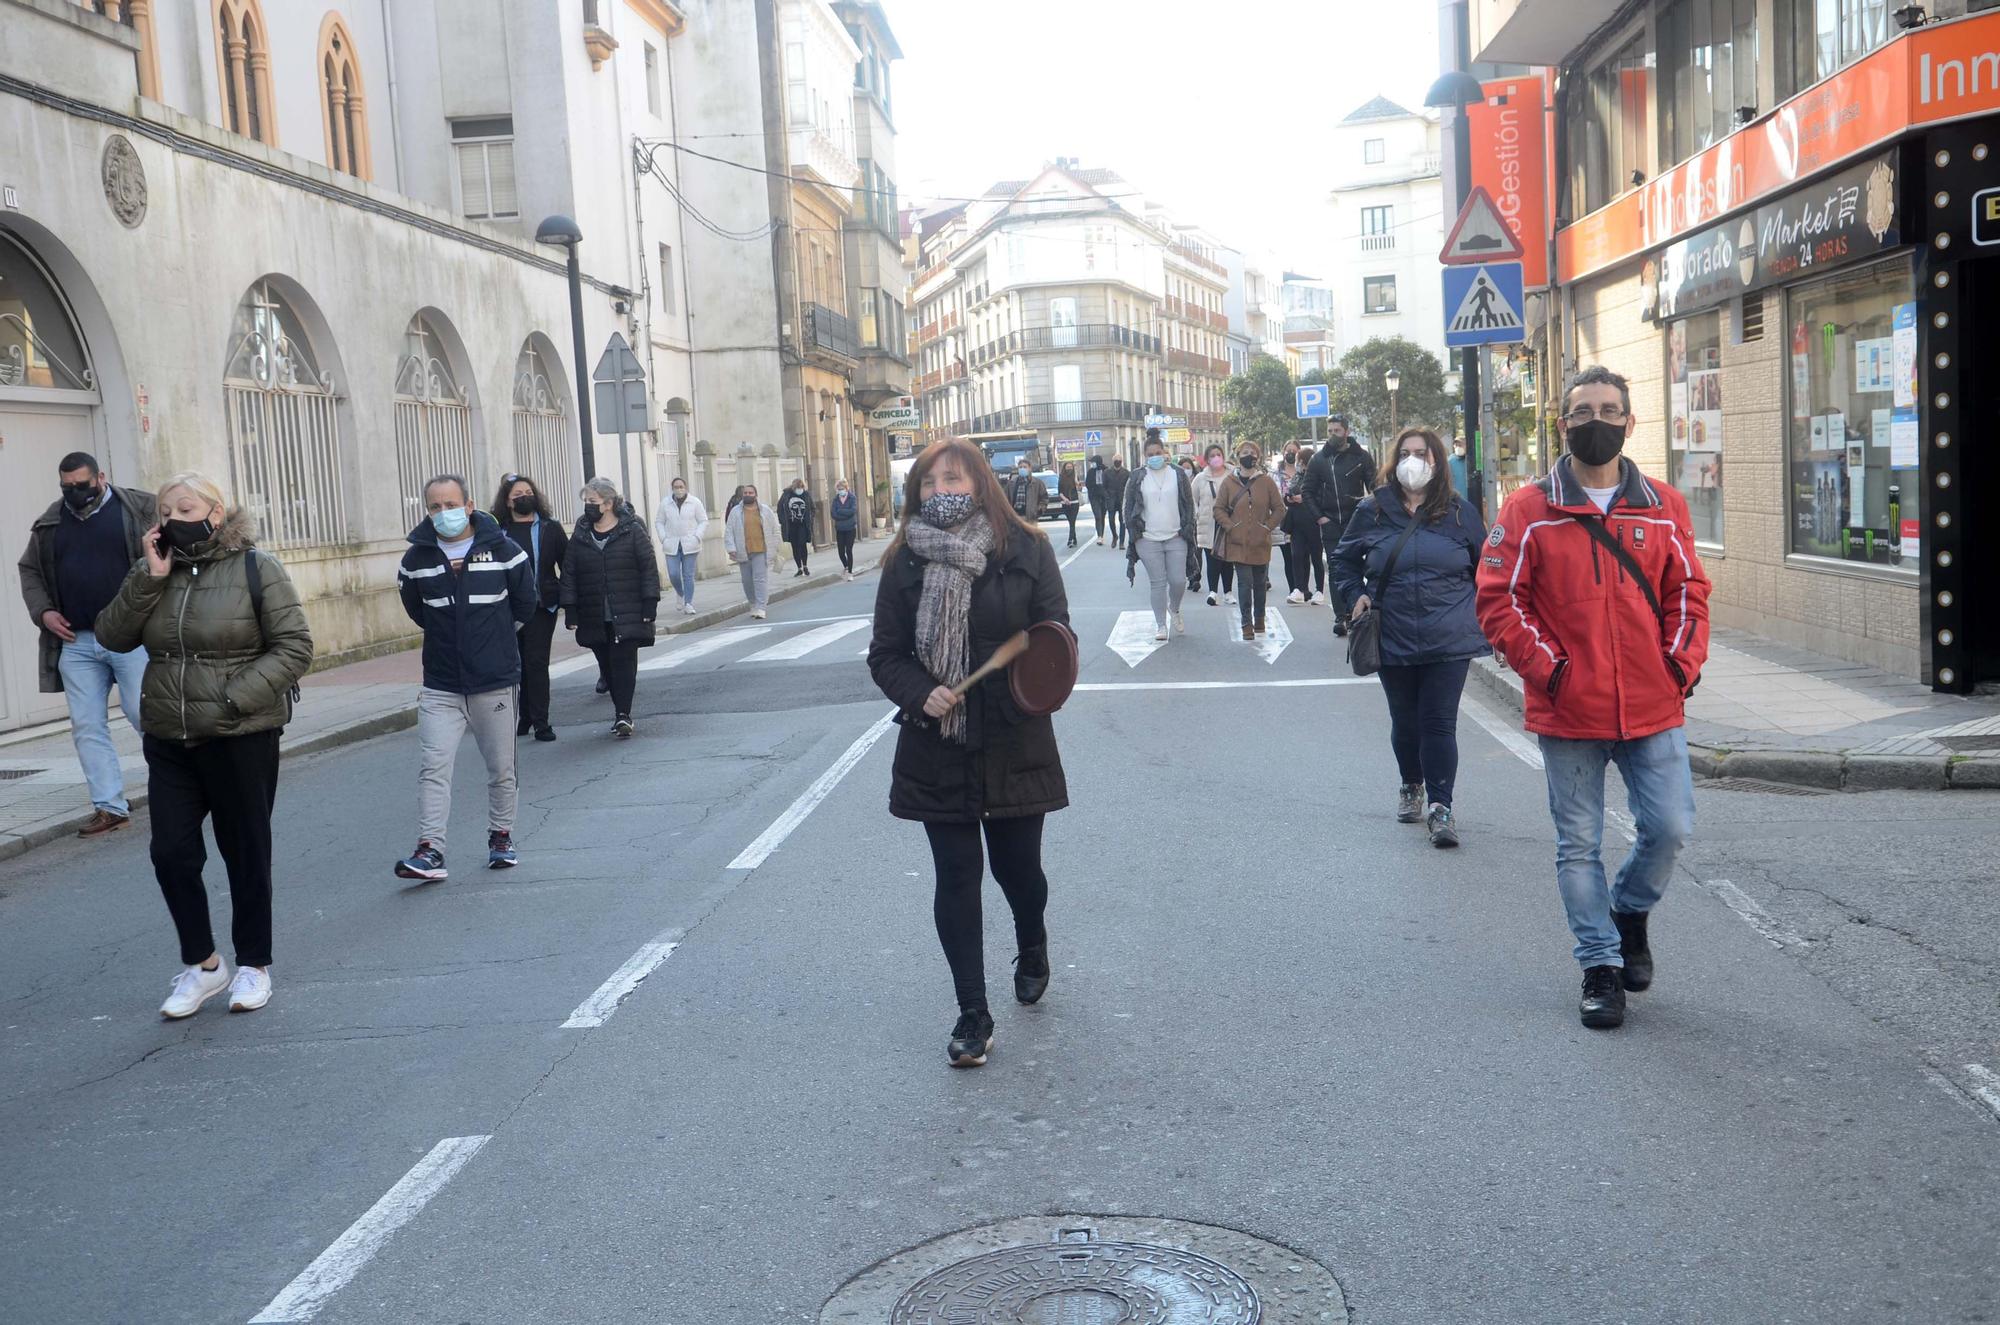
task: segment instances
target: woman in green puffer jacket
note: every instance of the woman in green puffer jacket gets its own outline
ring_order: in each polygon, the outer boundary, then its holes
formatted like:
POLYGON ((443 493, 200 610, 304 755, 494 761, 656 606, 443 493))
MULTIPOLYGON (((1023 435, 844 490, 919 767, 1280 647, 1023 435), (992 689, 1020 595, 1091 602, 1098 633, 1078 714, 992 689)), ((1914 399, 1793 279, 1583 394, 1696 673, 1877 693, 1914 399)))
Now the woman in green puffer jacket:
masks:
POLYGON ((253 1011, 270 1001, 272 812, 275 801, 281 732, 290 715, 290 692, 311 665, 314 646, 298 594, 280 562, 252 547, 253 522, 242 510, 228 511, 218 485, 194 472, 169 478, 157 494, 161 522, 144 538, 144 556, 95 625, 99 639, 120 652, 144 643, 149 655, 138 706, 150 784, 151 860, 178 933, 184 966, 160 1012, 167 1018, 187 1017, 227 987, 232 1011, 253 1011), (228 872, 233 911, 234 977, 214 946, 203 879, 203 819, 210 819, 228 872))

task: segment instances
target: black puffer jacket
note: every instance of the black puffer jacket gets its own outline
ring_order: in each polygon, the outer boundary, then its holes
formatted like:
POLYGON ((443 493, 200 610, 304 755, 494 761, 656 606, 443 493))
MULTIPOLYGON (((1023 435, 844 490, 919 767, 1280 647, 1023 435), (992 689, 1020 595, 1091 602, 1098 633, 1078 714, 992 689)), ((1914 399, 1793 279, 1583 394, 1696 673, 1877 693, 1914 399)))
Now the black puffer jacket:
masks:
POLYGON ((653 544, 645 526, 629 505, 620 505, 619 520, 600 549, 597 532, 581 520, 569 538, 561 582, 561 605, 566 611, 566 624, 576 631, 576 642, 586 648, 617 641, 653 644, 657 611, 661 591, 653 544))
MULTIPOLYGON (((1049 813, 1068 805, 1066 783, 1050 716, 1024 716, 1014 704, 1004 670, 977 684, 966 696, 967 739, 963 746, 945 739, 936 722, 922 715, 923 702, 938 684, 916 653, 916 622, 926 564, 900 543, 886 558, 878 591, 868 665, 876 684, 898 707, 901 727, 892 772, 890 812, 898 818, 931 822, 972 822, 1049 813)), ((975 670, 1009 637, 1036 621, 1069 621, 1066 595, 1054 550, 1045 536, 1013 529, 1005 554, 989 556, 987 570, 973 582, 970 616, 970 665, 975 670)))
POLYGON ((1330 545, 1336 542, 1361 504, 1371 493, 1375 485, 1375 464, 1369 452, 1358 443, 1350 441, 1344 448, 1329 442, 1315 454, 1299 484, 1304 514, 1315 522, 1324 516, 1330 523, 1322 528, 1322 535, 1330 545))

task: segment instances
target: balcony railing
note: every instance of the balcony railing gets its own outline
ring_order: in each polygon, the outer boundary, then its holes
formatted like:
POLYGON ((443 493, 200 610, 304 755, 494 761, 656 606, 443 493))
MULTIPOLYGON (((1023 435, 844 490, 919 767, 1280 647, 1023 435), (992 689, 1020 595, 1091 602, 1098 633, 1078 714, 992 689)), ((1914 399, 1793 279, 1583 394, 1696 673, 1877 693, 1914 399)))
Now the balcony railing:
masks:
POLYGON ((976 348, 967 356, 975 367, 1014 353, 1083 348, 1124 348, 1156 358, 1161 354, 1160 338, 1116 324, 1083 324, 1071 327, 1047 327, 1027 328, 1007 333, 976 348))
POLYGON ((1013 407, 974 417, 971 432, 984 433, 1023 428, 1060 426, 1072 424, 1142 423, 1151 406, 1141 402, 1110 399, 1062 402, 1041 402, 1013 407))
POLYGON ((1394 232, 1361 235, 1360 242, 1361 251, 1372 253, 1395 251, 1397 237, 1394 232))
POLYGON ((1226 360, 1218 359, 1185 350, 1171 349, 1167 352, 1168 367, 1220 376, 1228 375, 1229 368, 1226 360))
POLYGON ((807 303, 804 310, 805 342, 807 350, 817 350, 853 359, 859 359, 859 346, 853 322, 843 314, 819 304, 807 303))
POLYGON ((1211 259, 1199 253, 1185 243, 1176 241, 1171 248, 1181 258, 1218 276, 1227 277, 1227 272, 1225 268, 1211 259))

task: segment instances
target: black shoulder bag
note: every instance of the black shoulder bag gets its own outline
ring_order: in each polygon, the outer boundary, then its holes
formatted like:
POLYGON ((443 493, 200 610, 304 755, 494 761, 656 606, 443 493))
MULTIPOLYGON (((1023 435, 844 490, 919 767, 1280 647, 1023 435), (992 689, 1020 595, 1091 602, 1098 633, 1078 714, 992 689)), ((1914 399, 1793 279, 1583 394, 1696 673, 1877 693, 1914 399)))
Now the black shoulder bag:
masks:
MULTIPOLYGON (((1619 540, 1610 534, 1602 517, 1569 516, 1571 520, 1583 526, 1591 538, 1611 553, 1643 593, 1656 619, 1659 635, 1664 638, 1665 614, 1656 590, 1637 562, 1619 540)), ((1662 642, 1662 657, 1678 683, 1684 696, 1691 696, 1694 687, 1689 686, 1680 665, 1667 653, 1662 642)))
POLYGON ((1408 526, 1392 548, 1376 588, 1372 592, 1369 610, 1356 618, 1350 623, 1347 658, 1353 671, 1358 677, 1372 675, 1380 671, 1381 599, 1401 553, 1421 522, 1418 517, 1412 517, 1408 526))

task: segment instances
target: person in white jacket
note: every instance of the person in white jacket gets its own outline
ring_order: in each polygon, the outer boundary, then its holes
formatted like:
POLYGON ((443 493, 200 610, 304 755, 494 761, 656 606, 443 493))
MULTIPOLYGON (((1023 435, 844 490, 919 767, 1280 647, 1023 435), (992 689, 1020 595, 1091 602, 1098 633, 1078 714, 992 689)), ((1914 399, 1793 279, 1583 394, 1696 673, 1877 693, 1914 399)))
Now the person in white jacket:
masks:
POLYGON ((1223 559, 1216 537, 1214 506, 1223 484, 1229 479, 1224 449, 1216 444, 1207 448, 1204 465, 1191 481, 1194 497, 1197 542, 1206 568, 1208 605, 1218 605, 1218 589, 1231 605, 1236 601, 1233 592, 1233 566, 1223 559))
POLYGON ((767 617, 769 557, 772 549, 782 545, 777 514, 759 499, 755 485, 746 485, 741 491, 742 499, 729 513, 725 522, 725 549, 732 563, 739 565, 746 599, 752 606, 751 616, 758 620, 767 617))
POLYGON ((672 480, 669 495, 660 502, 654 517, 654 529, 665 560, 670 582, 681 600, 681 613, 695 615, 693 599, 700 551, 709 518, 702 500, 691 494, 685 479, 677 477, 672 480))

